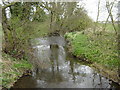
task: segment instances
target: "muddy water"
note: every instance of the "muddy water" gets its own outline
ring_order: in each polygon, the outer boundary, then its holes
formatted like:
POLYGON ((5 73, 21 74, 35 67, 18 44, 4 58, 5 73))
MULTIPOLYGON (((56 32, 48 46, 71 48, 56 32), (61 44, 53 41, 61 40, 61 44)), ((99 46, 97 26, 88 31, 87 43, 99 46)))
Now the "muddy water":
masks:
POLYGON ((60 37, 47 37, 45 38, 38 38, 33 41, 37 43, 33 43, 33 47, 35 50, 34 54, 36 58, 33 60, 34 68, 32 76, 29 76, 23 77, 15 83, 14 88, 109 88, 120 87, 108 79, 102 76, 95 71, 90 67, 84 63, 79 60, 76 59, 67 53, 66 49, 64 48, 65 46, 65 42, 64 38, 60 37))

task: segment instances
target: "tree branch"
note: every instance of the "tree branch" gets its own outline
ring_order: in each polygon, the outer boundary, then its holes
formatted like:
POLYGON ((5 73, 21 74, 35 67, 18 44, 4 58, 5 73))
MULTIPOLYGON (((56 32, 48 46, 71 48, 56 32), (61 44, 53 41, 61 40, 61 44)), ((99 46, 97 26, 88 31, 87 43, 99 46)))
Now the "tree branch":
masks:
POLYGON ((108 1, 106 1, 106 7, 111 19, 112 23, 114 29, 116 34, 117 34, 117 32, 114 22, 113 16, 110 10, 110 5, 108 1))
POLYGON ((18 2, 13 2, 7 5, 3 6, 2 5, 2 9, 4 9, 11 6, 13 6, 18 2))

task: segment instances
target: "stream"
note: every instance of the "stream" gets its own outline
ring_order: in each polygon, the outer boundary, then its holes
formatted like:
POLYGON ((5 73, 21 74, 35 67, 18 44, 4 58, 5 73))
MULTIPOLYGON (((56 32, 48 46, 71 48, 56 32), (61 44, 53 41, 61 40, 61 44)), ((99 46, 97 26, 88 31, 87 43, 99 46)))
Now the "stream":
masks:
POLYGON ((51 36, 53 37, 38 38, 34 40, 33 39, 32 45, 34 49, 34 54, 36 58, 33 60, 32 61, 34 67, 33 71, 32 76, 26 76, 21 78, 14 84, 13 88, 117 88, 119 87, 120 89, 120 86, 106 78, 97 73, 97 71, 95 71, 84 62, 81 61, 75 58, 67 52, 66 48, 65 47, 66 44, 64 38, 60 36, 51 36))

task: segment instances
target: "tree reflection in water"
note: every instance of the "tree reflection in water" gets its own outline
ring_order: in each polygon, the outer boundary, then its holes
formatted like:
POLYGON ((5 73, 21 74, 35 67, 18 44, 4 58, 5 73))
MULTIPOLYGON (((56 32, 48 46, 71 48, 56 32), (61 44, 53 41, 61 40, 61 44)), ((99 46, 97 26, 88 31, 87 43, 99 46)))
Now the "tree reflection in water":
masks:
POLYGON ((38 88, 36 87, 43 88, 41 87, 50 88, 104 88, 108 87, 108 88, 112 87, 112 86, 111 82, 107 79, 103 77, 94 71, 93 69, 86 65, 82 63, 78 60, 70 55, 71 54, 66 53, 67 51, 65 50, 63 45, 65 45, 61 43, 65 41, 61 41, 59 40, 64 40, 59 38, 61 37, 53 38, 54 37, 47 39, 44 40, 43 38, 38 40, 41 42, 39 45, 36 45, 35 52, 34 51, 36 59, 33 60, 35 68, 33 72, 34 73, 33 77, 30 77, 26 79, 22 79, 22 81, 20 82, 17 82, 16 87, 22 87, 18 85, 22 82, 23 85, 25 81, 25 83, 28 81, 27 85, 25 84, 24 87, 31 87, 38 88), (33 84, 29 83, 32 82, 33 82, 33 84))

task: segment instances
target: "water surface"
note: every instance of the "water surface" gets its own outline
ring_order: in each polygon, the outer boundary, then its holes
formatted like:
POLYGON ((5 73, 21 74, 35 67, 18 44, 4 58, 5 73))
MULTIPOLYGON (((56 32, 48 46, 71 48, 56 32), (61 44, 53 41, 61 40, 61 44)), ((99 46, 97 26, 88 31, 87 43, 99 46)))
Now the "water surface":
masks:
POLYGON ((66 49, 65 48, 65 41, 63 37, 48 37, 44 38, 38 38, 34 40, 38 43, 33 43, 33 48, 35 49, 34 54, 36 58, 32 60, 33 63, 35 68, 34 68, 32 76, 29 76, 23 77, 15 83, 14 88, 109 88, 118 87, 117 85, 108 79, 102 76, 95 71, 90 67, 84 63, 79 60, 78 60, 69 54, 68 54, 66 49))

